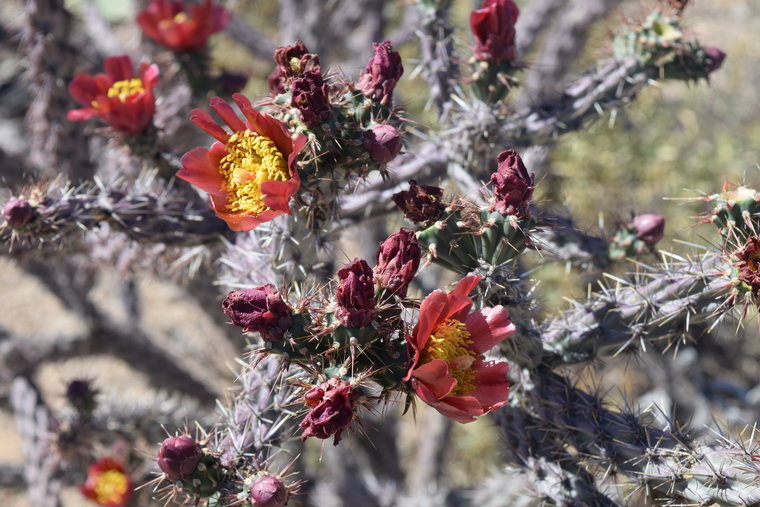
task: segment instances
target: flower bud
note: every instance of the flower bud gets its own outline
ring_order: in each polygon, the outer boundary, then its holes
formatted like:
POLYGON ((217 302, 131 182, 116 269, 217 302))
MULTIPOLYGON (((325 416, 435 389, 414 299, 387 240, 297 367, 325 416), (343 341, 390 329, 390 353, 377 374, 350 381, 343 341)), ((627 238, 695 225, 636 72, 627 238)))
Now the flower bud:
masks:
POLYGON ((283 507, 287 502, 289 494, 288 490, 284 483, 279 479, 273 476, 264 476, 257 479, 250 489, 251 503, 253 507, 283 507))
POLYGON ((171 481, 178 481, 188 478, 195 470, 202 457, 202 451, 200 445, 190 437, 182 435, 168 438, 164 440, 158 452, 158 466, 171 481))
POLYGON ((298 109, 302 120, 307 127, 312 128, 325 121, 330 115, 330 104, 328 98, 328 88, 321 75, 318 70, 311 70, 304 73, 302 77, 293 80, 292 85, 292 95, 291 104, 298 109))
POLYGON ((365 132, 363 146, 373 160, 378 163, 386 163, 394 159, 400 153, 402 146, 402 137, 400 132, 393 126, 386 124, 377 124, 365 132))
POLYGON ((665 226, 665 217, 655 214, 643 214, 635 217, 633 220, 632 224, 637 238, 643 241, 650 246, 653 246, 663 238, 665 226))
POLYGON ((754 236, 748 238, 746 243, 743 249, 737 252, 738 261, 737 266, 739 270, 738 279, 748 286, 755 297, 760 297, 760 237, 754 236))
POLYGON ((340 281, 336 290, 336 297, 338 308, 336 315, 343 325, 347 327, 362 327, 371 323, 376 315, 374 295, 375 291, 372 271, 366 261, 357 259, 338 271, 340 281))
POLYGON ((727 55, 720 48, 708 46, 703 48, 705 55, 705 64, 707 67, 709 73, 713 72, 719 69, 722 65, 727 55))
POLYGON ((400 297, 405 297, 410 283, 418 269, 422 253, 415 234, 411 231, 402 229, 397 233, 393 234, 381 243, 377 256, 377 262, 374 273, 379 287, 385 288, 400 297))
POLYGON ((231 320, 233 324, 243 328, 243 332, 259 332, 262 338, 267 341, 277 341, 282 339, 285 332, 289 330, 293 324, 291 309, 283 300, 280 294, 271 283, 263 286, 252 289, 237 290, 229 293, 223 302, 223 311, 231 320))
POLYGON ((400 79, 404 71, 399 53, 393 50, 390 40, 379 43, 372 43, 375 54, 368 62, 357 84, 357 88, 366 96, 388 107, 392 107, 393 95, 396 84, 400 79))
POLYGON ((443 189, 434 186, 420 185, 414 180, 410 180, 410 189, 407 191, 403 191, 396 193, 391 197, 394 202, 405 215, 405 217, 413 222, 421 225, 427 227, 439 219, 445 210, 445 206, 441 200, 443 193, 443 189))
POLYGON ((338 378, 332 378, 319 386, 324 392, 322 399, 306 416, 300 424, 303 429, 302 440, 312 436, 325 440, 334 434, 334 446, 340 441, 341 434, 350 424, 353 418, 353 413, 359 394, 354 391, 349 383, 338 378))
POLYGON ((67 384, 65 396, 72 407, 81 414, 90 415, 94 410, 96 406, 96 402, 95 398, 98 393, 92 386, 90 381, 86 380, 73 380, 67 384))
POLYGON ((319 71, 320 64, 318 55, 310 53, 302 42, 299 39, 296 43, 290 46, 281 46, 276 49, 274 55, 274 59, 277 65, 273 72, 268 76, 268 83, 270 90, 274 93, 284 93, 286 90, 286 84, 289 79, 296 77, 309 70, 315 70, 319 71))
POLYGON ((484 0, 481 8, 472 12, 470 18, 470 26, 476 40, 474 55, 476 60, 499 64, 511 62, 517 58, 515 39, 515 25, 520 12, 517 6, 512 0, 484 0))
POLYGON ((312 387, 304 396, 304 403, 310 407, 314 407, 320 403, 324 395, 324 390, 319 387, 312 387))
POLYGON ((3 215, 7 223, 12 227, 20 227, 30 222, 34 217, 34 207, 25 199, 14 198, 7 202, 3 209, 3 215))
POLYGON ((494 196, 489 211, 496 211, 503 215, 516 215, 520 217, 529 217, 529 204, 531 200, 534 188, 534 174, 529 175, 521 158, 514 150, 508 150, 501 153, 498 158, 499 165, 497 171, 491 175, 490 183, 494 186, 494 196))

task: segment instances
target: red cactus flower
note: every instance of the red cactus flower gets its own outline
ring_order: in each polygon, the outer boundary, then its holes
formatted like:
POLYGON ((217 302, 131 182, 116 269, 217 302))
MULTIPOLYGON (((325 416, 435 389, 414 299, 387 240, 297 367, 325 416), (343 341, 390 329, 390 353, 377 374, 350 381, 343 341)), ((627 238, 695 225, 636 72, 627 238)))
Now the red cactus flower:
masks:
POLYGON ((420 308, 418 322, 413 331, 413 335, 407 338, 410 356, 412 360, 406 380, 410 381, 417 395, 425 402, 445 416, 462 423, 473 422, 475 418, 506 404, 509 388, 507 377, 508 367, 506 362, 486 361, 482 354, 508 337, 516 330, 509 319, 507 310, 501 306, 487 308, 469 313, 473 300, 467 296, 480 280, 480 276, 468 276, 460 281, 449 294, 436 290, 424 299, 420 308))
POLYGON ((284 123, 270 116, 256 111, 247 98, 236 93, 233 98, 246 120, 241 120, 228 103, 219 98, 211 99, 210 106, 232 130, 232 135, 214 121, 208 112, 197 109, 192 112, 191 119, 195 124, 218 140, 210 149, 196 148, 184 155, 181 160, 183 167, 176 175, 210 194, 211 205, 217 216, 223 219, 233 231, 247 231, 282 214, 290 214, 289 200, 300 188, 300 178, 297 169, 297 158, 305 143, 305 135, 292 140, 284 123))
POLYGON ((86 107, 69 111, 66 118, 71 121, 81 121, 97 115, 115 129, 130 135, 138 135, 150 127, 155 110, 155 101, 152 89, 157 85, 159 70, 155 64, 141 63, 136 76, 133 70, 133 63, 129 56, 123 56, 107 58, 105 62, 106 73, 93 76, 86 74, 77 75, 69 85, 69 91, 72 97, 86 107))
POLYGON ((474 49, 474 53, 476 60, 497 64, 510 62, 516 59, 517 55, 515 41, 515 26, 519 13, 519 7, 511 0, 484 0, 481 8, 471 12, 470 23, 471 28, 476 40, 476 45, 474 49))
POLYGON ((102 506, 109 507, 125 507, 131 498, 134 484, 120 462, 112 458, 104 457, 89 467, 87 480, 80 488, 81 493, 87 498, 102 506))
POLYGON ((213 0, 206 0, 201 4, 188 6, 184 1, 152 0, 149 6, 138 14, 137 23, 147 36, 162 45, 176 52, 196 52, 205 48, 211 35, 221 31, 230 23, 230 15, 223 7, 213 5, 213 0))

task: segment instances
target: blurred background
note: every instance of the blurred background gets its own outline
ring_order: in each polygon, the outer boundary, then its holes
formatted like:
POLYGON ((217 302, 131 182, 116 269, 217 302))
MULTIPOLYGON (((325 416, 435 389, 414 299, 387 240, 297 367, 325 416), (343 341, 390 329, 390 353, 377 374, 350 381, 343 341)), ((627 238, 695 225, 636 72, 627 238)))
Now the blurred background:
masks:
MULTIPOLYGON (((702 43, 721 48, 728 56, 721 69, 710 76, 709 83, 668 82, 648 87, 632 104, 578 132, 561 137, 541 161, 537 200, 550 208, 572 215, 580 229, 602 236, 612 236, 616 225, 639 213, 658 213, 667 217, 666 236, 658 247, 686 255, 695 250, 689 243, 706 244, 713 231, 696 220, 705 203, 662 198, 695 198, 719 191, 724 181, 760 185, 760 44, 757 33, 760 22, 760 2, 741 0, 694 0, 685 13, 684 24, 702 43)), ((736 428, 760 418, 760 344, 757 318, 748 318, 739 337, 717 329, 712 351, 694 350, 699 344, 683 343, 678 357, 665 367, 659 354, 617 358, 575 372, 586 384, 607 393, 611 401, 636 400, 643 406, 654 403, 699 427, 712 426, 714 418, 736 428), (679 392, 679 376, 699 376, 697 382, 722 402, 701 407, 688 392, 679 392)), ((323 65, 355 77, 371 54, 372 33, 391 38, 403 55, 406 72, 396 91, 397 100, 420 127, 435 126, 436 114, 427 108, 426 84, 414 67, 420 52, 408 20, 410 5, 406 0, 380 2, 386 21, 379 27, 359 15, 354 23, 368 25, 338 46, 329 28, 313 31, 294 11, 290 17, 283 10, 297 8, 300 2, 228 1, 227 5, 241 23, 212 39, 212 65, 251 76, 244 92, 250 98, 267 94, 266 77, 273 67, 266 43, 251 51, 257 42, 244 32, 247 25, 275 44, 291 43, 296 35, 321 57, 323 65)), ((186 280, 132 274, 103 262, 99 268, 89 299, 116 321, 132 318, 120 305, 118 290, 127 278, 138 296, 140 325, 159 346, 222 400, 236 373, 235 359, 241 352, 228 338, 229 329, 209 315, 215 311, 188 295, 186 280)), ((54 294, 7 255, 0 256, 0 331, 37 343, 67 338, 83 332, 82 322, 54 294)), ((0 4, 0 146, 3 177, 18 188, 24 180, 12 174, 34 146, 28 145, 22 119, 35 97, 26 96, 21 78, 27 64, 20 37, 24 20, 24 1, 10 0, 0 4)), ((44 396, 53 407, 63 407, 65 382, 82 377, 93 379, 103 398, 138 403, 147 396, 161 396, 141 372, 112 355, 92 355, 47 363, 35 373, 44 396)), ((450 445, 442 451, 444 482, 470 489, 504 467, 492 422, 484 418, 472 424, 451 426, 450 445)), ((98 41, 96 55, 139 54, 144 43, 133 20, 141 5, 138 1, 72 0, 66 4, 77 16, 76 30, 98 41)), ((556 84, 571 78, 599 58, 611 56, 611 35, 630 19, 640 19, 650 12, 651 2, 625 0, 585 28, 588 38, 570 57, 571 65, 562 71, 556 84)), ((542 312, 554 312, 587 293, 589 278, 556 263, 541 264, 539 254, 531 254, 542 312)), ((548 29, 521 56, 526 68, 516 102, 544 94, 545 76, 551 73, 545 52, 552 33, 548 29)), ((23 461, 20 439, 5 400, 0 406, 0 463, 11 475, 23 461)), ((418 453, 416 433, 443 424, 438 413, 418 405, 417 420, 402 418, 399 447, 405 457, 418 453)), ((472 42, 467 23, 470 11, 480 2, 457 1, 453 9, 458 53, 469 55, 472 42)), ((307 471, 317 477, 330 462, 333 447, 316 440, 307 446, 307 471)), ((28 506, 23 489, 2 481, 0 506, 28 506)), ((347 234, 342 247, 347 259, 362 252, 361 231, 347 234)), ((89 505, 73 487, 63 496, 66 507, 89 505)), ((190 133, 185 146, 175 146, 177 153, 205 142, 198 133, 190 133)), ((332 16, 341 10, 346 2, 326 0, 323 10, 332 16)), ((624 264, 614 268, 618 274, 636 270, 636 265, 624 264)), ((511 505, 489 497, 478 505, 511 505)), ((389 231, 402 223, 394 214, 386 226, 389 231)), ((91 55, 83 55, 82 69, 92 65, 91 55)), ((7 399, 7 385, 2 385, 0 397, 7 399)), ((519 498, 520 485, 509 486, 519 498)), ((414 142, 407 141, 407 150, 414 152, 414 142)), ((531 0, 517 2, 527 10, 531 0)), ((190 423, 196 415, 190 411, 185 416, 190 423)), ((358 444, 347 438, 348 449, 358 444)))

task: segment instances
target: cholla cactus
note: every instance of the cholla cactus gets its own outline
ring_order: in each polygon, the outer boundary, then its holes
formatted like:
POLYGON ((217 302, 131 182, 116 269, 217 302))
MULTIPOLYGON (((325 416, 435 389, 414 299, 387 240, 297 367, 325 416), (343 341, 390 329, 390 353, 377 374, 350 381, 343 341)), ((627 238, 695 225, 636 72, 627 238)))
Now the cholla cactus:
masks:
MULTIPOLYGON (((26 7, 25 46, 29 54, 28 167, 42 169, 4 194, 0 239, 6 255, 52 291, 81 324, 81 331, 38 344, 0 329, 0 379, 12 383, 10 398, 25 452, 24 479, 34 505, 59 505, 63 485, 77 486, 85 499, 104 506, 172 505, 281 507, 286 504, 418 505, 479 502, 496 482, 467 469, 465 479, 449 480, 445 460, 461 425, 483 429, 489 420, 498 422, 506 471, 545 505, 638 505, 643 503, 753 505, 760 501, 755 433, 698 434, 655 407, 610 403, 603 393, 571 380, 570 367, 623 355, 676 353, 687 343, 710 347, 710 334, 734 316, 746 317, 760 306, 760 193, 744 185, 698 199, 716 231, 696 253, 669 253, 664 215, 634 214, 607 235, 580 232, 572 218, 548 209, 540 191, 552 175, 543 156, 559 137, 624 106, 657 80, 704 81, 724 63, 724 52, 696 41, 680 17, 688 2, 674 0, 626 23, 606 43, 610 58, 534 94, 530 51, 542 39, 538 19, 566 16, 559 33, 577 50, 593 20, 603 17, 618 2, 537 0, 520 8, 511 0, 485 0, 469 14, 470 41, 457 40, 460 7, 447 0, 417 0, 401 21, 373 0, 321 2, 281 0, 280 13, 286 45, 278 46, 247 23, 237 7, 212 0, 198 2, 152 0, 133 20, 123 21, 125 34, 138 28, 153 42, 107 59, 101 44, 120 47, 93 4, 84 5, 83 32, 69 33, 75 17, 59 2, 30 1, 26 7), (161 391, 126 400, 96 375, 67 379, 58 406, 34 385, 47 363, 93 354, 119 357, 161 391), (563 311, 545 311, 530 269, 558 260, 600 283, 563 311), (267 94, 257 96, 229 71, 221 70, 213 44, 226 32, 258 57, 274 53, 267 94), (157 296, 143 278, 146 273, 186 283, 185 297, 169 296, 181 322, 162 327, 147 315, 157 296), (117 265, 121 279, 104 285, 119 301, 108 305, 93 289, 102 260, 117 265), (210 361, 231 348, 239 356, 231 378, 210 361), (181 325, 196 326, 213 348, 203 349, 182 334, 181 325), (424 437, 406 445, 417 409, 425 415, 424 437), (360 225, 360 245, 347 244, 347 226, 360 225), (407 84, 419 73, 428 85, 421 95, 407 84), (416 99, 422 96, 437 114, 422 117, 416 99), (67 54, 65 66, 50 65, 57 51, 67 54), (165 121, 165 116, 186 109, 182 120, 165 121), (385 36, 385 20, 401 25, 385 36), (53 179, 47 163, 64 169, 53 179), (97 117, 103 122, 62 123, 97 117), (632 259, 637 272, 622 274, 632 259), (320 446, 326 460, 311 459, 320 446)), ((752 395, 742 395, 743 411, 757 417, 752 395)), ((572 61, 553 70, 567 78, 572 61)))

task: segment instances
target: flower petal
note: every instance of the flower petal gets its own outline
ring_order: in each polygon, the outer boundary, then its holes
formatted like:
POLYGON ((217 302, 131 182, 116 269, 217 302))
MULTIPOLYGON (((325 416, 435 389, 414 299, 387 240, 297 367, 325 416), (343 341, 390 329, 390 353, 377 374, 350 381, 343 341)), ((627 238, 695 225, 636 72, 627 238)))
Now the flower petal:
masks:
POLYGON ((210 100, 210 106, 212 110, 218 114, 227 125, 235 132, 246 130, 246 127, 244 123, 227 103, 222 99, 218 97, 215 97, 210 100))
POLYGON ((475 389, 470 395, 476 398, 482 405, 484 413, 504 405, 507 401, 509 390, 509 382, 507 378, 509 367, 506 362, 498 362, 491 361, 476 363, 473 367, 476 372, 474 381, 475 389))
POLYGON ((411 377, 415 379, 420 383, 424 384, 426 388, 430 390, 435 399, 439 400, 448 395, 456 386, 457 382, 449 373, 449 368, 444 360, 436 359, 422 365, 410 372, 411 377))
POLYGON ((211 194, 225 195, 224 186, 225 182, 215 166, 209 161, 209 150, 200 147, 192 150, 184 155, 181 159, 182 167, 177 173, 177 177, 190 183, 211 194))
POLYGON ((443 415, 461 423, 466 423, 473 422, 476 418, 484 413, 480 403, 473 396, 448 396, 433 407, 443 415))
POLYGON ((200 128, 221 142, 226 144, 230 137, 230 135, 220 126, 215 122, 209 113, 201 109, 192 109, 190 120, 200 128))
POLYGON ((470 333, 473 343, 470 348, 477 353, 481 354, 489 350, 515 332, 515 326, 509 319, 508 311, 503 306, 494 306, 496 307, 485 308, 474 312, 466 317, 463 322, 470 333))
POLYGON ((133 66, 131 58, 127 55, 123 55, 121 56, 106 58, 104 62, 104 67, 108 75, 115 81, 127 80, 134 77, 133 66))

